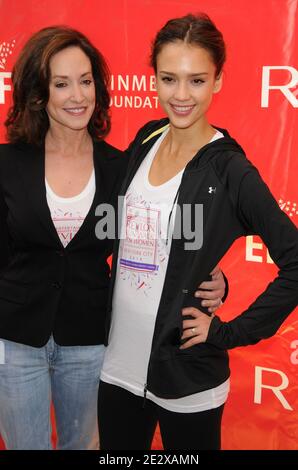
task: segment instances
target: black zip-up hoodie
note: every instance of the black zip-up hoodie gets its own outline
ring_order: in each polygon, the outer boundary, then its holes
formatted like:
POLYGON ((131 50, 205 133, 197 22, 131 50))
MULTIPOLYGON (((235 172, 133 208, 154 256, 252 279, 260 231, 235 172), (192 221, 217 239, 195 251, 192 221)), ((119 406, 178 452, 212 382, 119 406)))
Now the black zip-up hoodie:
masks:
MULTIPOLYGON (((256 169, 246 157, 243 150, 225 130, 219 129, 225 137, 205 145, 186 166, 177 195, 177 204, 182 208, 183 204, 203 204, 203 244, 199 250, 185 250, 185 239, 172 239, 169 261, 157 315, 148 369, 147 382, 144 389, 164 398, 178 398, 218 386, 229 377, 229 369, 227 349, 256 343, 262 339, 272 336, 298 303, 298 233, 295 226, 280 208, 256 169), (206 342, 180 351, 182 331, 182 307, 189 306, 201 307, 193 296, 197 285, 205 279, 238 237, 259 234, 269 250, 271 257, 280 269, 278 275, 265 290, 247 309, 229 322, 222 322, 216 315, 212 320, 206 342)), ((168 124, 168 119, 150 122, 141 129, 129 148, 131 157, 127 175, 120 193, 125 194, 142 161, 168 124)), ((119 244, 117 239, 114 251, 110 297, 107 321, 106 345, 111 321, 112 295, 115 277, 119 244)))

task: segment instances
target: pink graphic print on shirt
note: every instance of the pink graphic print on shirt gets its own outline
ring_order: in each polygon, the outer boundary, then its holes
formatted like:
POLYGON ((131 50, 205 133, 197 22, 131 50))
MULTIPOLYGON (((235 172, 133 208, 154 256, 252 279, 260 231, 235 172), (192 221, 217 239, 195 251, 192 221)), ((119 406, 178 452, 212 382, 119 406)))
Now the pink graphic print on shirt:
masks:
POLYGON ((166 253, 164 245, 160 238, 161 212, 157 204, 151 205, 150 201, 146 201, 140 196, 132 197, 130 193, 126 198, 125 215, 123 221, 123 239, 121 239, 119 265, 120 263, 120 277, 122 281, 130 281, 130 285, 135 287, 137 290, 142 289, 145 294, 152 287, 152 284, 159 270, 161 265, 166 259, 166 253))
POLYGON ((68 244, 75 236, 79 230, 84 220, 84 218, 80 212, 73 212, 67 211, 65 212, 61 209, 55 209, 52 214, 52 219, 57 231, 58 235, 63 246, 66 247, 68 244))

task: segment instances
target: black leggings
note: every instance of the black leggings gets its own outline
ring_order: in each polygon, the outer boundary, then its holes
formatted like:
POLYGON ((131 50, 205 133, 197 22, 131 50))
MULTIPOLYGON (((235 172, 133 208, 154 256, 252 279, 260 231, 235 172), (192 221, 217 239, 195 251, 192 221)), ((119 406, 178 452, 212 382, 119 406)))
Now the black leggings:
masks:
POLYGON ((224 405, 214 409, 193 413, 179 413, 168 411, 147 399, 143 408, 144 399, 116 386, 101 381, 99 388, 98 416, 99 422, 100 446, 101 450, 145 450, 150 449, 157 423, 159 423, 163 444, 165 450, 220 450, 220 437, 221 421, 224 405))

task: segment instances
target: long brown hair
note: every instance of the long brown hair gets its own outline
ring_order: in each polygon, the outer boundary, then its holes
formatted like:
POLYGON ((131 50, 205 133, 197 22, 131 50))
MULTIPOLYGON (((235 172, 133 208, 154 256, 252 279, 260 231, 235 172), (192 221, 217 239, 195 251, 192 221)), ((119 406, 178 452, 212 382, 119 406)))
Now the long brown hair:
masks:
POLYGON ((96 102, 95 109, 88 124, 88 130, 93 139, 103 139, 108 133, 111 127, 109 114, 110 98, 108 89, 110 80, 109 69, 103 56, 82 33, 67 26, 52 26, 40 30, 30 38, 23 48, 15 64, 12 72, 13 92, 13 104, 9 110, 6 123, 8 141, 12 143, 25 142, 41 146, 49 127, 49 119, 45 108, 49 100, 50 60, 54 54, 70 46, 77 46, 87 55, 91 63, 96 92, 96 102))

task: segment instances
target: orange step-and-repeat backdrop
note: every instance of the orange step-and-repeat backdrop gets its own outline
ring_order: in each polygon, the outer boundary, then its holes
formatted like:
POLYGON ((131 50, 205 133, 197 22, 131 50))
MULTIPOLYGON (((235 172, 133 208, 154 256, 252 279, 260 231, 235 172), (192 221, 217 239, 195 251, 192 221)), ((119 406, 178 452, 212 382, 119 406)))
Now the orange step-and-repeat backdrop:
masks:
MULTIPOLYGON (((210 15, 224 35, 227 45, 228 58, 224 73, 224 87, 216 97, 210 116, 211 123, 228 129, 246 150, 248 157, 258 168, 282 208, 294 222, 298 221, 297 175, 298 171, 298 41, 298 0, 146 0, 0 0, 0 141, 5 142, 4 118, 11 103, 11 71, 19 51, 30 35, 43 27, 56 24, 66 24, 84 32, 107 58, 112 74, 112 131, 107 141, 122 149, 126 147, 139 127, 149 120, 162 116, 156 96, 153 73, 148 64, 150 44, 157 30, 170 18, 192 12, 204 11, 210 15)), ((297 310, 291 314, 275 336, 254 346, 232 350, 230 354, 232 374, 230 396, 224 413, 223 426, 223 449, 298 449, 298 328, 297 310)), ((262 241, 256 237, 248 237, 237 242, 222 262, 222 267, 229 279, 230 294, 219 315, 226 321, 244 310, 264 288, 277 271, 262 241)), ((154 446, 159 449, 160 444, 157 437, 154 446)))

